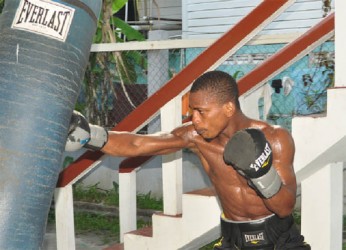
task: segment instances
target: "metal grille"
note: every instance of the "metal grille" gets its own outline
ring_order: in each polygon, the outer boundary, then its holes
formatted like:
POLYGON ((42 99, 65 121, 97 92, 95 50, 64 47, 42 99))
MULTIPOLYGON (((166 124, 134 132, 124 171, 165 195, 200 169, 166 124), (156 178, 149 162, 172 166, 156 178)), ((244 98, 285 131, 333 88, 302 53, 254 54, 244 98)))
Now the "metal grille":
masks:
MULTIPOLYGON (((170 79, 199 55, 205 48, 186 48, 182 49, 175 49, 107 52, 91 53, 90 62, 85 77, 76 108, 87 116, 89 121, 110 128, 117 124, 139 105, 154 93, 170 79)), ((334 78, 334 41, 328 41, 271 79, 262 87, 263 95, 258 101, 259 118, 272 124, 280 125, 291 131, 291 121, 294 116, 308 115, 322 113, 326 110, 327 89, 333 86, 334 78)), ((244 46, 221 64, 218 68, 231 74, 238 80, 287 44, 263 44, 261 45, 250 45, 244 46)), ((140 132, 155 132, 160 130, 159 118, 157 117, 140 132)), ((186 95, 183 99, 182 117, 188 115, 187 100, 186 95)))

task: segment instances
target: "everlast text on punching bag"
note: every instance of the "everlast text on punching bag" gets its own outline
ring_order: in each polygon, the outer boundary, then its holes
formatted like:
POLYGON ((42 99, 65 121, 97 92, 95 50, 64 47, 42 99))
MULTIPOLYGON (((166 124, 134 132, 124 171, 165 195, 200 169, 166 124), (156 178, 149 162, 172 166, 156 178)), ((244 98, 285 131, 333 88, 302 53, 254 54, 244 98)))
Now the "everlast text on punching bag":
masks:
POLYGON ((41 248, 46 227, 46 221, 55 187, 61 167, 61 163, 70 119, 79 91, 88 61, 92 39, 96 30, 98 17, 100 12, 102 0, 6 0, 3 11, 0 15, 0 249, 10 250, 15 249, 36 250, 41 248))

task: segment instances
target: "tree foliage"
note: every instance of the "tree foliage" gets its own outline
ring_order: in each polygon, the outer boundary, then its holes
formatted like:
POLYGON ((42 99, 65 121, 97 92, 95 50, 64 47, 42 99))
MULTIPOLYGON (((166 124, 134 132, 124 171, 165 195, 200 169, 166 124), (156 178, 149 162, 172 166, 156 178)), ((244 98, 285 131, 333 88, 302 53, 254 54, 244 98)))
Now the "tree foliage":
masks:
POLYGON ((4 4, 5 0, 0 0, 0 13, 1 13, 4 6, 4 4))
MULTIPOLYGON (((109 111, 113 110, 112 104, 117 95, 114 85, 116 83, 121 84, 122 90, 127 97, 130 104, 134 106, 126 91, 125 84, 132 84, 136 82, 135 64, 145 64, 145 61, 139 52, 132 51, 126 54, 118 52, 106 53, 91 53, 84 79, 80 98, 76 105, 76 109, 83 112, 93 122, 104 125, 114 125, 109 119, 109 111)), ((93 43, 120 43, 125 42, 124 36, 127 41, 142 41, 146 39, 140 32, 134 29, 123 20, 122 20, 115 15, 127 4, 128 0, 102 0, 102 10, 99 19, 96 33, 93 39, 93 43)), ((0 0, 0 14, 4 6, 5 0, 0 0)))
MULTIPOLYGON (((114 125, 109 118, 113 106, 114 100, 117 96, 116 90, 114 84, 120 84, 122 90, 127 98, 129 103, 135 108, 135 106, 126 91, 126 84, 132 84, 136 82, 136 78, 135 65, 144 63, 142 55, 138 52, 133 51, 130 53, 113 52, 105 53, 91 53, 89 63, 84 80, 83 91, 84 99, 77 108, 85 114, 86 114, 90 121, 96 123, 103 125, 114 125)), ((125 42, 124 36, 127 41, 142 41, 146 39, 141 33, 116 16, 116 13, 124 7, 128 0, 103 0, 102 11, 99 19, 98 26, 94 39, 94 43, 120 43, 125 42)))

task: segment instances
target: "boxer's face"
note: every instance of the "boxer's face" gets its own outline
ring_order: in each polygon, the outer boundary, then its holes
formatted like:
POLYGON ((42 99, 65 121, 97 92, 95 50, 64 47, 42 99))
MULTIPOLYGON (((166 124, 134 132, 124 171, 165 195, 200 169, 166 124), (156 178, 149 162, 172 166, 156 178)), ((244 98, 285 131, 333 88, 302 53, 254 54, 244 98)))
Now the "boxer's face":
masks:
POLYGON ((226 114, 225 109, 225 105, 223 105, 218 102, 217 97, 212 95, 206 91, 200 91, 190 93, 189 100, 189 104, 192 114, 192 122, 194 126, 197 133, 205 139, 212 139, 216 137, 226 128, 229 118, 226 114))

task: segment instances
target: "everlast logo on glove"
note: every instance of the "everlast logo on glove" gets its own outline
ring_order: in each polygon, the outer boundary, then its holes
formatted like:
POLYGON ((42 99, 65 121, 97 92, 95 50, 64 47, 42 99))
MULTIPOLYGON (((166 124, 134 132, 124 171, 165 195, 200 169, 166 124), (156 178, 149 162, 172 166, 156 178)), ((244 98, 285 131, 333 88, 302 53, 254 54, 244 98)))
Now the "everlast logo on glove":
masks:
POLYGON ((271 159, 271 155, 272 151, 268 143, 266 143, 265 147, 262 153, 255 161, 255 162, 250 165, 251 168, 255 169, 256 173, 259 169, 267 167, 268 166, 271 159))
POLYGON ((50 1, 44 0, 22 0, 20 3, 15 16, 12 26, 13 29, 18 29, 27 31, 50 37, 51 38, 62 41, 65 41, 71 25, 74 14, 75 9, 65 5, 50 1))
POLYGON ((261 130, 255 129, 244 129, 246 130, 241 130, 235 133, 226 144, 224 152, 224 159, 225 163, 231 165, 238 173, 246 178, 250 186, 255 189, 259 195, 265 198, 270 198, 280 190, 282 183, 281 179, 276 170, 272 165, 273 158, 272 155, 272 150, 270 144, 261 130))

